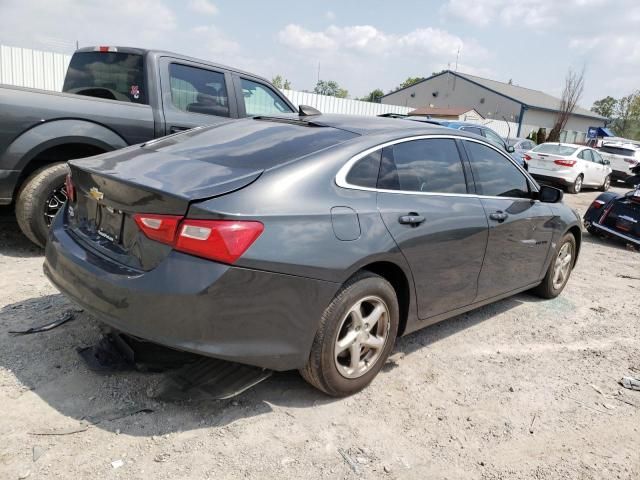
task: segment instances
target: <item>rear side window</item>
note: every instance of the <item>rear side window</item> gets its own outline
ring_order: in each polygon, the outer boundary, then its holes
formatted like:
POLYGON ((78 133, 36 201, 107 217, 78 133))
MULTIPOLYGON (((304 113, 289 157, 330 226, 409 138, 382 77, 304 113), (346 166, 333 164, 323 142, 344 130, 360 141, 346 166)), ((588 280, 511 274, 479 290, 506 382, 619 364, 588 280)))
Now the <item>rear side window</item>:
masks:
POLYGON ((228 117, 229 113, 228 95, 224 78, 224 74, 204 69, 173 63, 169 67, 171 98, 172 104, 178 109, 186 112, 228 117))
POLYGON ((245 106, 246 116, 269 115, 292 112, 291 108, 271 89, 259 83, 244 79, 241 79, 241 84, 245 106))
POLYGON ((593 156, 592 158, 591 150, 585 149, 578 154, 578 157, 584 160, 591 162, 593 161, 593 156))
POLYGON ((426 139, 399 143, 385 149, 382 161, 378 188, 382 189, 418 192, 445 193, 467 194, 466 182, 462 165, 454 139, 426 139))
POLYGON ((517 168, 516 166, 502 155, 493 149, 485 145, 475 142, 465 141, 465 146, 469 153, 469 157, 478 195, 524 198, 530 197, 527 179, 517 168))
POLYGON ((144 80, 143 59, 142 55, 114 52, 81 52, 73 55, 69 65, 62 92, 72 93, 100 98, 143 104, 147 104, 147 98, 144 80))
POLYGON ((371 188, 376 188, 381 158, 382 150, 378 150, 367 155, 356 162, 350 170, 346 178, 347 183, 357 186, 371 188))
POLYGON ((474 127, 463 127, 459 130, 465 131, 482 136, 482 131, 480 128, 474 127))

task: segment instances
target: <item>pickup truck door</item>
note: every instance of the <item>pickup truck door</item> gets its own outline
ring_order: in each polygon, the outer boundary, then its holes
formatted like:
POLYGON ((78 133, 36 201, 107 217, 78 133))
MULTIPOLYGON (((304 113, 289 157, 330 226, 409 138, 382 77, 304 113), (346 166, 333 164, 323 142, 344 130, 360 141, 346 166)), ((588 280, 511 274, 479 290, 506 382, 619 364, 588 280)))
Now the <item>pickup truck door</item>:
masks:
POLYGON ((230 73, 222 69, 218 69, 205 64, 172 57, 163 57, 159 63, 162 98, 161 102, 165 123, 165 134, 169 134, 199 126, 220 123, 238 117, 237 103, 235 99, 235 91, 230 73))

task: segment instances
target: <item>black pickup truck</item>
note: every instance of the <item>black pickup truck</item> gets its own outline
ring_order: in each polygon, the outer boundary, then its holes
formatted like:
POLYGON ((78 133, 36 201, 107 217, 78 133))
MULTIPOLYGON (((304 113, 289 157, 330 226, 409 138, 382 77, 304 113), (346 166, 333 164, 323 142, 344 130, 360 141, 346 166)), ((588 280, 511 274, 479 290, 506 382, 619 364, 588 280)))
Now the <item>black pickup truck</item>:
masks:
POLYGON ((17 221, 26 236, 41 247, 45 244, 48 227, 54 215, 66 199, 65 179, 67 171, 66 160, 91 156, 199 126, 219 123, 243 117, 296 111, 285 96, 265 79, 243 71, 168 52, 121 47, 91 47, 77 50, 72 57, 66 76, 62 93, 0 85, 0 205, 14 204, 17 221))

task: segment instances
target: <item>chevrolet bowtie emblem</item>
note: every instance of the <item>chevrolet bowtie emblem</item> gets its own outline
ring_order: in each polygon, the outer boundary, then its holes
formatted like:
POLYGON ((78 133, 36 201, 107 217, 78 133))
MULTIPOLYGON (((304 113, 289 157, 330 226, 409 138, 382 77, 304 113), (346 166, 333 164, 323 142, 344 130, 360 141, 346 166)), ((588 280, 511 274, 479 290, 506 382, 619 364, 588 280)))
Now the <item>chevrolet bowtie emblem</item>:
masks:
POLYGON ((104 194, 95 187, 92 187, 89 191, 89 196, 93 199, 97 201, 99 201, 103 199, 104 198, 104 194))

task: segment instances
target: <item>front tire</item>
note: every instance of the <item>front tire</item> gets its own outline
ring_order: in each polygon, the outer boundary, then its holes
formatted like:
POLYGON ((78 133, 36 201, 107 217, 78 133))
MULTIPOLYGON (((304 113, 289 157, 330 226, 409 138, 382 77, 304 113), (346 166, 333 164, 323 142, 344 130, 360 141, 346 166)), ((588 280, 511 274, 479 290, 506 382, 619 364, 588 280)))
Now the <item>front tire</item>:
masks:
POLYGON ((607 175, 604 180, 602 185, 599 190, 605 192, 609 190, 611 183, 611 176, 609 175, 607 175))
POLYGON ((546 299, 551 299, 557 297, 565 287, 574 266, 576 257, 576 242, 575 238, 571 233, 567 233, 563 237, 560 242, 545 276, 543 280, 539 286, 532 290, 534 294, 546 299))
POLYGON ((363 389, 369 384, 381 369, 393 348, 398 329, 399 319, 399 308, 396 294, 391 284, 381 277, 368 272, 362 272, 346 282, 323 313, 311 350, 308 363, 300 372, 306 381, 326 394, 337 397, 350 395, 363 389))
POLYGON ((65 178, 69 170, 65 161, 46 166, 36 171, 28 177, 22 186, 18 194, 15 209, 16 218, 19 226, 26 237, 41 248, 45 246, 50 223, 57 212, 62 206, 66 200, 66 191, 64 187, 65 178))
POLYGON ((583 183, 583 175, 581 174, 576 177, 576 178, 573 183, 567 187, 567 191, 570 193, 575 194, 579 193, 582 189, 583 183))

